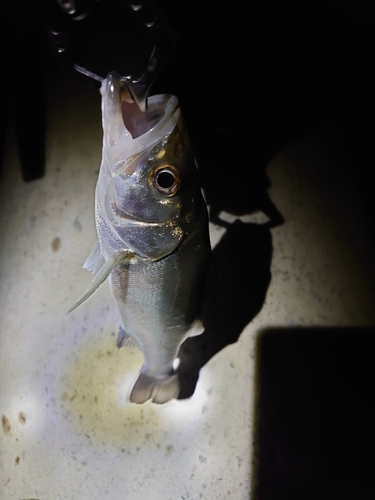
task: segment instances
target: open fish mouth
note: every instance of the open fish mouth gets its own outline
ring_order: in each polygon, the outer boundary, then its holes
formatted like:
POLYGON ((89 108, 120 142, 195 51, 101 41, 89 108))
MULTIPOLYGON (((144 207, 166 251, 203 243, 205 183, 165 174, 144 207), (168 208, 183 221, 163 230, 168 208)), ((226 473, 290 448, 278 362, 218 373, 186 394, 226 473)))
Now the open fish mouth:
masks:
POLYGON ((125 127, 128 131, 133 139, 135 139, 149 132, 161 119, 164 115, 165 111, 165 107, 162 102, 154 102, 150 104, 145 112, 141 111, 141 110, 136 102, 129 102, 125 99, 123 99, 123 92, 121 88, 120 93, 121 111, 123 122, 125 127))
POLYGON ((167 94, 151 96, 148 100, 148 107, 145 112, 141 111, 138 104, 129 100, 129 95, 119 74, 113 71, 103 82, 101 90, 102 96, 102 104, 103 126, 105 140, 107 148, 114 148, 113 154, 116 156, 117 145, 122 151, 122 158, 125 153, 128 158, 132 156, 143 152, 173 130, 180 113, 177 97, 167 94))

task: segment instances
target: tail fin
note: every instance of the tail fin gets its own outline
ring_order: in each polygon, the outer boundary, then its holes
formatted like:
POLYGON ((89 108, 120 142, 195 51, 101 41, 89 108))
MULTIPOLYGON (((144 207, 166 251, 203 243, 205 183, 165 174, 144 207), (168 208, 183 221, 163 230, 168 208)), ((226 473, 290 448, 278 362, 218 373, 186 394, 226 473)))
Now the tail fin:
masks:
POLYGON ((122 325, 120 325, 116 343, 117 348, 119 349, 126 346, 135 346, 139 347, 137 343, 126 331, 122 325))
POLYGON ((173 374, 162 379, 158 379, 142 371, 141 372, 134 386, 130 395, 130 401, 134 403, 141 404, 151 399, 155 404, 163 404, 178 396, 179 392, 179 383, 177 374, 173 374))

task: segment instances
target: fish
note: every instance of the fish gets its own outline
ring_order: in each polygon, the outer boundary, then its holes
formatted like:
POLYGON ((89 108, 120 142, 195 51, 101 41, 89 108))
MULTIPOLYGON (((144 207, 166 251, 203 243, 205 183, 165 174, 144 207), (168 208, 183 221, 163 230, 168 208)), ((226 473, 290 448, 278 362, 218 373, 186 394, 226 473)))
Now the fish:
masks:
POLYGON ((98 240, 83 266, 95 274, 92 282, 71 310, 79 306, 108 278, 112 293, 120 313, 121 323, 117 339, 117 347, 121 347, 129 341, 135 342, 142 350, 144 362, 129 396, 130 402, 142 404, 149 400, 160 405, 179 396, 178 374, 173 367, 181 344, 189 337, 201 334, 204 330, 202 319, 202 307, 211 252, 207 206, 202 193, 192 147, 176 95, 160 94, 149 97, 147 110, 143 112, 126 97, 120 75, 112 71, 101 85, 103 138, 102 157, 95 193, 95 218, 98 240))

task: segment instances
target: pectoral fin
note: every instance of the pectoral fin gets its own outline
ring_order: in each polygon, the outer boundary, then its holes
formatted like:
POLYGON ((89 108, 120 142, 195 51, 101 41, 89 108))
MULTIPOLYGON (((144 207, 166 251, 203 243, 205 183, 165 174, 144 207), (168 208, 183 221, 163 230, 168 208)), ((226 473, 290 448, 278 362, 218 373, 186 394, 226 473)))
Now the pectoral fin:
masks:
POLYGON ((134 345, 138 346, 137 342, 126 332, 125 328, 121 325, 119 329, 119 330, 116 343, 117 348, 119 349, 127 345, 128 346, 134 346, 134 345))
POLYGON ((125 260, 131 258, 134 254, 129 251, 124 251, 116 253, 108 259, 95 275, 92 281, 84 293, 81 297, 68 312, 69 313, 75 309, 94 293, 97 288, 107 279, 109 275, 116 265, 125 260))
POLYGON ((105 260, 101 253, 99 242, 97 240, 92 249, 83 266, 83 268, 84 268, 95 274, 100 270, 105 263, 105 260))

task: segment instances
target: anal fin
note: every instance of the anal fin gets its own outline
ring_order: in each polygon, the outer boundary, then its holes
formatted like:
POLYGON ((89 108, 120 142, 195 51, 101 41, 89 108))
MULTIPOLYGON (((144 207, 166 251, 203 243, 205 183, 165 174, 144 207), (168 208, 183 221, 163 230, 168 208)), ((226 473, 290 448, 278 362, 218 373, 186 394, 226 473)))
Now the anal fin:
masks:
POLYGON ((188 337, 194 337, 200 335, 204 332, 205 328, 201 320, 199 319, 195 321, 194 322, 190 327, 189 331, 188 332, 188 337))
POLYGON ((119 349, 125 346, 129 346, 138 345, 136 341, 128 334, 122 325, 119 328, 118 337, 117 335, 116 345, 118 349, 119 349))

